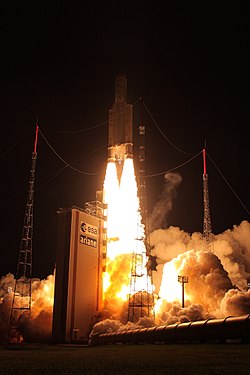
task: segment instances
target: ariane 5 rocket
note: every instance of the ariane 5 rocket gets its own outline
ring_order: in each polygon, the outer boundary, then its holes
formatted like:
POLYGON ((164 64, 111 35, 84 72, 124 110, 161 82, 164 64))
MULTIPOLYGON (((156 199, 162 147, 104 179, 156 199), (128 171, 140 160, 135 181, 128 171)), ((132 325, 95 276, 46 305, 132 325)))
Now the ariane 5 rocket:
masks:
POLYGON ((112 107, 109 111, 108 145, 108 161, 114 161, 117 165, 118 173, 122 170, 123 165, 125 158, 133 158, 132 128, 133 115, 132 114, 132 105, 127 103, 127 79, 125 75, 120 75, 116 77, 115 84, 115 101, 112 107))

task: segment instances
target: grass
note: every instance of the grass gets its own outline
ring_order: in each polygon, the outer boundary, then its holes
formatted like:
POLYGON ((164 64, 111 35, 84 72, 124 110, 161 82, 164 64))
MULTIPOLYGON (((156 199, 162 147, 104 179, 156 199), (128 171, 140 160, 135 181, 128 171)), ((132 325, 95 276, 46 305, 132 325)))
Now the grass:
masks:
POLYGON ((16 346, 5 345, 0 346, 0 374, 9 375, 11 374, 16 375, 22 374, 29 375, 37 374, 56 375, 54 374, 67 375, 73 374, 90 375, 133 375, 142 374, 146 375, 151 374, 184 375, 225 375, 250 374, 250 345, 234 344, 224 344, 162 345, 112 345, 92 347, 85 346, 59 345, 22 345, 16 346))

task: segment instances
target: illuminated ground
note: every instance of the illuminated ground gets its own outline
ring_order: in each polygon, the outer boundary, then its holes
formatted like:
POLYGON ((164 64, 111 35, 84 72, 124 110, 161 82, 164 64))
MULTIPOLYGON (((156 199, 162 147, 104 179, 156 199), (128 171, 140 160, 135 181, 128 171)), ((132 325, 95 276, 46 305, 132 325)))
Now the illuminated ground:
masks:
POLYGON ((48 375, 53 374, 93 374, 97 375, 124 374, 134 375, 141 374, 195 375, 198 374, 206 375, 225 374, 229 375, 242 374, 240 375, 249 374, 250 356, 250 345, 234 344, 219 345, 215 344, 206 345, 201 345, 112 345, 96 347, 78 346, 42 345, 0 346, 0 374, 8 375, 11 374, 44 374, 48 375))

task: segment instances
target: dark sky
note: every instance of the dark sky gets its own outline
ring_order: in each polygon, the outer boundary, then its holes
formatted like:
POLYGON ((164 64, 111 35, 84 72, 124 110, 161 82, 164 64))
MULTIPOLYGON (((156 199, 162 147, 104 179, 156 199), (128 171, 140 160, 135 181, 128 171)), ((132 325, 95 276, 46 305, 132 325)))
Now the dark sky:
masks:
MULTIPOLYGON (((213 232, 217 234, 249 219, 250 202, 249 189, 249 14, 241 4, 217 7, 193 6, 163 6, 165 2, 105 2, 105 7, 86 2, 80 7, 55 1, 48 8, 44 3, 26 9, 22 3, 1 6, 1 127, 0 150, 1 184, 0 200, 1 240, 1 256, 0 271, 3 276, 9 272, 15 273, 23 223, 35 129, 35 119, 38 114, 40 130, 52 147, 39 134, 34 204, 33 275, 42 279, 53 272, 55 259, 57 212, 58 207, 84 206, 85 202, 95 200, 95 194, 102 186, 107 158, 107 129, 108 111, 114 101, 114 82, 117 74, 125 73, 128 80, 128 102, 134 105, 134 137, 136 165, 138 139, 137 130, 141 115, 146 126, 146 174, 150 175, 173 169, 181 175, 182 183, 177 189, 172 211, 168 215, 163 225, 175 225, 190 233, 197 231, 202 232, 203 219, 202 194, 202 155, 188 161, 200 152, 206 142, 208 156, 207 167, 209 178, 210 207, 213 232), (55 153, 85 174, 66 166, 55 153), (145 103, 141 110, 138 100, 140 96, 145 103)), ((163 190, 165 176, 161 175, 147 178, 148 206, 150 213, 163 190)))

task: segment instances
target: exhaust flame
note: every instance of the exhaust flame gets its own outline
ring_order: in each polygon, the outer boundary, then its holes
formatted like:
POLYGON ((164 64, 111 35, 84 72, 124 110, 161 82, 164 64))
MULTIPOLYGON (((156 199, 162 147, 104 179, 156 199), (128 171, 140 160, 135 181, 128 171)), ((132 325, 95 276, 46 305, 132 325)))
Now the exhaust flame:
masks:
POLYGON ((143 237, 144 233, 139 212, 139 200, 137 194, 137 187, 132 159, 128 158, 124 161, 123 173, 119 184, 115 162, 108 162, 104 185, 104 203, 108 204, 107 230, 108 244, 107 254, 109 259, 112 259, 121 254, 130 254, 136 247, 136 240, 143 237))
POLYGON ((141 220, 140 210, 136 179, 134 170, 133 159, 129 158, 125 158, 120 181, 118 177, 116 164, 113 160, 108 162, 104 184, 104 203, 107 203, 108 208, 107 221, 107 257, 106 274, 104 277, 104 303, 108 312, 111 298, 115 304, 115 299, 121 300, 127 302, 130 291, 130 283, 132 260, 132 254, 138 254, 138 263, 144 271, 133 292, 147 290, 148 277, 146 267, 147 263, 147 259, 143 240, 145 235, 143 226, 141 220))

